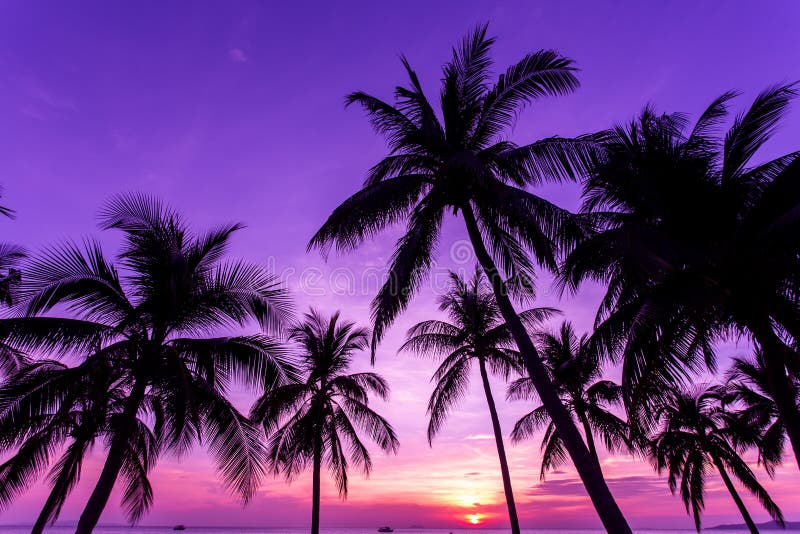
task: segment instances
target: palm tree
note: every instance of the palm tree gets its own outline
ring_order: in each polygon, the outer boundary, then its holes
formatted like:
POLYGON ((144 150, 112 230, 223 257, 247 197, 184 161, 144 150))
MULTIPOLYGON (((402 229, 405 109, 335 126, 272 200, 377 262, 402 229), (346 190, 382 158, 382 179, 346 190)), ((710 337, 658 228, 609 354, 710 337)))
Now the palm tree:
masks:
POLYGON ((567 449, 607 530, 620 533, 631 531, 566 409, 561 403, 534 346, 511 301, 508 292, 532 290, 533 264, 528 252, 532 252, 537 263, 554 270, 560 249, 570 246, 586 233, 586 227, 569 213, 524 189, 548 179, 573 178, 582 173, 592 150, 586 141, 553 137, 519 147, 505 137, 523 107, 537 98, 571 93, 578 85, 572 61, 548 49, 531 53, 505 71, 493 85, 489 83, 490 52, 494 39, 487 37, 485 24, 466 37, 453 51, 452 59, 444 65, 439 115, 425 95, 416 73, 405 58, 401 59, 411 84, 395 88, 395 105, 360 91, 347 96, 347 103, 363 106, 375 130, 386 137, 391 153, 370 169, 363 188, 337 207, 309 243, 309 248, 353 250, 365 239, 400 221, 407 221, 406 233, 397 242, 387 281, 372 301, 373 353, 384 332, 419 289, 432 262, 444 218, 448 212, 461 215, 477 258, 492 286, 500 310, 545 406, 562 435, 567 449))
MULTIPOLYGON (((23 316, 0 319, 0 342, 23 352, 107 359, 124 376, 125 397, 111 433, 106 439, 107 455, 101 474, 78 522, 77 533, 86 534, 94 529, 121 471, 126 470, 125 452, 137 432, 139 416, 146 415, 148 397, 157 397, 164 406, 163 444, 181 454, 202 437, 227 487, 246 500, 256 491, 263 471, 264 452, 257 428, 225 398, 231 383, 238 382, 254 387, 271 387, 291 378, 292 368, 279 344, 263 334, 213 337, 212 332, 257 321, 263 328, 277 329, 288 313, 286 296, 266 269, 240 261, 222 261, 231 236, 242 227, 237 224, 223 226, 207 233, 193 234, 180 216, 151 197, 137 194, 116 197, 101 211, 101 228, 122 230, 123 244, 115 265, 106 260, 99 245, 88 241, 83 247, 72 244, 49 248, 29 264, 19 290, 24 308, 23 316)), ((60 406, 70 389, 43 387, 36 391, 38 406, 60 406)), ((0 407, 0 416, 12 420, 26 417, 23 398, 10 397, 0 407)))
MULTIPOLYGON (((23 491, 42 475, 47 466, 51 464, 56 451, 63 450, 48 474, 51 490, 32 530, 32 534, 41 534, 46 526, 56 520, 66 499, 79 481, 84 457, 97 441, 109 437, 123 408, 127 390, 123 375, 107 358, 92 356, 74 368, 57 361, 41 360, 28 363, 11 375, 0 389, 0 403, 6 408, 11 398, 17 405, 14 410, 5 410, 0 421, 0 440, 5 448, 16 448, 16 453, 0 467, 0 505, 7 506, 23 491), (55 407, 42 402, 44 389, 57 389, 61 391, 59 404, 55 407), (22 412, 28 417, 19 417, 22 412)), ((144 402, 153 408, 147 412, 155 419, 155 433, 139 418, 125 450, 121 474, 126 482, 122 503, 131 524, 136 523, 152 504, 153 494, 147 475, 159 453, 160 444, 158 430, 163 423, 163 410, 157 398, 149 397, 144 402)))
POLYGON ((722 409, 718 388, 711 388, 694 394, 675 390, 657 412, 657 417, 663 424, 653 439, 652 448, 653 460, 659 472, 667 469, 669 487, 673 493, 677 490, 680 478, 680 493, 688 514, 690 507, 698 533, 701 528, 700 514, 704 506, 704 493, 708 468, 716 468, 744 519, 751 533, 758 533, 758 529, 733 485, 729 473, 736 477, 743 486, 756 497, 773 519, 783 526, 783 517, 781 511, 758 481, 746 463, 737 453, 730 442, 731 429, 726 426, 726 412, 722 409))
MULTIPOLYGON (((18 267, 25 256, 25 251, 22 247, 5 243, 0 243, 0 303, 8 307, 14 304, 16 290, 22 277, 18 267)), ((23 363, 22 356, 11 348, 0 346, 0 372, 11 373, 18 369, 23 363)), ((13 219, 15 215, 14 210, 0 205, 0 215, 13 219)))
POLYGON ((623 383, 630 408, 647 396, 635 393, 637 384, 644 383, 650 392, 671 388, 691 371, 714 364, 714 341, 729 334, 751 336, 764 353, 765 372, 800 467, 800 419, 796 384, 789 376, 800 374, 800 357, 787 338, 800 339, 800 309, 797 297, 800 274, 800 151, 758 164, 751 163, 754 156, 774 132, 796 92, 792 84, 770 88, 759 95, 747 111, 736 118, 724 136, 717 134, 719 124, 727 115, 727 104, 735 93, 726 93, 713 102, 690 130, 684 114, 659 115, 649 108, 632 124, 617 127, 598 136, 604 149, 584 187, 584 211, 594 216, 602 230, 572 251, 563 269, 563 283, 574 290, 585 278, 608 283, 608 290, 598 314, 598 334, 610 351, 623 353, 623 383))
POLYGON ((24 249, 18 246, 4 243, 0 243, 0 303, 10 307, 14 302, 14 291, 19 284, 21 276, 18 266, 25 255, 24 249))
MULTIPOLYGON (((467 393, 473 363, 477 362, 492 423, 512 532, 518 534, 520 530, 499 419, 489 380, 489 371, 507 380, 513 373, 518 373, 524 370, 518 352, 511 348, 513 341, 490 289, 486 285, 482 272, 476 268, 475 276, 468 282, 455 273, 450 274, 451 288, 439 298, 439 309, 447 313, 451 321, 429 320, 417 324, 408 331, 407 340, 399 349, 438 356, 443 360, 433 376, 436 385, 428 404, 429 422, 427 434, 430 445, 454 407, 467 393)), ((534 326, 558 311, 551 308, 534 308, 521 313, 520 318, 527 326, 534 326)))
POLYGON ((756 447, 759 455, 759 464, 763 465, 770 476, 774 474, 775 467, 781 463, 786 439, 786 431, 783 421, 779 416, 777 405, 771 391, 762 351, 756 350, 752 359, 734 358, 732 365, 726 374, 726 402, 739 407, 732 422, 742 427, 742 431, 736 434, 742 443, 737 443, 741 448, 756 447))
POLYGON ((312 534, 319 534, 320 518, 321 469, 324 460, 342 498, 346 498, 348 489, 348 460, 366 475, 372 470, 372 463, 368 450, 359 434, 359 430, 373 440, 383 451, 396 453, 399 443, 392 426, 369 406, 369 393, 387 401, 389 393, 388 383, 380 376, 370 372, 347 374, 355 353, 367 348, 369 332, 351 322, 340 321, 339 311, 327 319, 313 309, 305 314, 304 321, 291 329, 290 338, 302 347, 302 369, 305 374, 304 380, 292 382, 269 389, 255 403, 251 412, 251 419, 263 425, 268 439, 268 458, 276 473, 283 473, 288 480, 292 480, 311 463, 313 472, 312 534))
MULTIPOLYGON (((541 332, 537 336, 538 346, 562 402, 578 424, 582 427, 587 446, 595 461, 600 465, 594 435, 599 435, 607 449, 614 451, 633 448, 627 423, 610 410, 620 406, 622 399, 621 387, 612 381, 601 379, 602 370, 599 357, 586 334, 578 338, 571 324, 565 321, 557 334, 541 332)), ((517 420, 511 435, 513 442, 519 442, 529 438, 546 426, 541 446, 542 456, 540 478, 544 481, 546 472, 561 466, 566 459, 566 452, 558 431, 542 405, 517 420)), ((507 396, 510 400, 533 400, 538 397, 529 377, 523 377, 513 382, 509 388, 507 396)))

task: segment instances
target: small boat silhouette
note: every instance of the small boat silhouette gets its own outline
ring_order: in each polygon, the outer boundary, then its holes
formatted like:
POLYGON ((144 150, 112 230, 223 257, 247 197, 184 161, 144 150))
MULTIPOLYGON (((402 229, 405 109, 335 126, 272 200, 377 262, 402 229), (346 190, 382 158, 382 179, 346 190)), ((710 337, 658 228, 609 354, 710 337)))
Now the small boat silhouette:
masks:
POLYGON ((378 528, 378 532, 386 533, 389 532, 389 533, 394 531, 393 530, 391 527, 386 526, 378 528))
POLYGON ((185 525, 181 524, 179 524, 175 526, 174 525, 173 530, 178 531, 182 531, 186 529, 185 525))

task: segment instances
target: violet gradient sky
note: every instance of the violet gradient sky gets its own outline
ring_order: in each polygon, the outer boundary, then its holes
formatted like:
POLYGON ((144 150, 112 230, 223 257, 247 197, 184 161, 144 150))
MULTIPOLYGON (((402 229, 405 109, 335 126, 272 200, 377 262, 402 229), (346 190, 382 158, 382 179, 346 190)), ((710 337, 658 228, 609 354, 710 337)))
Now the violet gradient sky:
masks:
MULTIPOLYGON (((233 254, 271 263, 293 290, 300 309, 312 304, 328 312, 340 307, 348 317, 365 322, 375 279, 361 273, 381 273, 396 235, 392 231, 347 257, 332 257, 326 262, 304 250, 307 240, 335 205, 358 188, 366 169, 386 151, 358 110, 343 110, 343 95, 358 88, 389 98, 393 85, 404 80, 397 55, 405 52, 433 95, 450 46, 477 22, 490 20, 498 66, 504 66, 532 49, 554 48, 578 61, 582 88, 570 97, 541 102, 522 116, 512 138, 524 142, 545 135, 571 135, 603 128, 632 116, 648 102, 664 110, 698 113, 712 98, 731 88, 743 90, 740 107, 767 85, 800 78, 800 3, 794 0, 759 2, 560 2, 407 1, 401 2, 80 2, 1 0, 0 5, 0 180, 5 188, 3 203, 17 210, 18 220, 2 222, 3 239, 34 249, 60 239, 96 235, 95 214, 101 203, 115 193, 136 190, 153 192, 181 210, 199 227, 236 219, 249 225, 236 239, 233 254)), ((376 369, 393 383, 392 403, 379 408, 397 428, 403 446, 396 458, 375 454, 375 472, 368 482, 353 476, 350 500, 341 504, 330 487, 324 490, 323 526, 391 525, 461 526, 469 514, 481 514, 483 525, 506 525, 496 456, 480 391, 474 390, 431 449, 425 441, 425 409, 433 363, 395 354, 407 326, 434 314, 435 284, 425 290, 391 331, 380 352, 376 369)), ((303 526, 309 517, 309 476, 290 485, 270 479, 246 510, 223 492, 205 455, 200 451, 181 459, 164 458, 155 470, 156 504, 144 524, 303 526)), ((509 450, 522 524, 533 527, 600 525, 571 467, 538 482, 538 440, 509 450)), ((604 455, 603 469, 633 526, 691 526, 681 504, 647 465, 624 456, 604 455)), ((767 485, 790 520, 800 520, 800 475, 789 461, 767 485)), ((591 287, 559 304, 581 330, 590 327, 600 289, 591 287)), ((710 477, 705 524, 739 520, 719 480, 710 477)), ((459 255, 464 233, 456 221, 448 221, 440 248, 440 269, 472 266, 459 255)), ((29 523, 43 500, 43 487, 37 487, 0 516, 0 523, 29 523)), ((763 156, 799 148, 800 114, 795 110, 763 156)), ((61 516, 73 521, 100 468, 97 456, 86 464, 83 481, 61 516)), ((540 193, 566 207, 576 207, 576 187, 546 186, 540 193)), ((526 406, 501 403, 502 422, 507 432, 526 406)), ((543 276, 540 303, 558 303, 543 276)), ((118 524, 123 518, 113 503, 101 521, 118 524)), ((722 354, 746 353, 747 343, 729 343, 722 354)), ((752 499, 745 498, 759 521, 767 518, 752 499)), ((250 397, 243 391, 237 400, 245 408, 250 397)), ((103 242, 113 249, 114 236, 103 236, 103 242)))

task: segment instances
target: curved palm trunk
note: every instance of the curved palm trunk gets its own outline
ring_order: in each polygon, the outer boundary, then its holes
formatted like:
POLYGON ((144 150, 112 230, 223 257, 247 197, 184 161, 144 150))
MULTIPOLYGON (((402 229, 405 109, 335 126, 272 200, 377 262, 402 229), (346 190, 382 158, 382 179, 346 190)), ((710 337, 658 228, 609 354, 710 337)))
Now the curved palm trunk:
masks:
POLYGON ((42 534, 42 533, 51 519, 60 499, 54 489, 49 495, 42 510, 39 515, 31 531, 31 534, 42 534))
POLYGON ((312 517, 311 534, 319 534, 320 526, 321 476, 321 468, 322 450, 321 437, 319 436, 320 430, 318 429, 314 440, 313 461, 312 503, 312 517))
POLYGON ((484 244, 471 207, 468 205, 461 208, 471 242, 481 266, 492 284, 497 302, 506 323, 523 357, 527 370, 541 400, 557 429, 599 516, 606 530, 615 534, 629 534, 633 533, 608 487, 599 466, 590 453, 571 417, 562 403, 531 340, 529 335, 517 314, 508 296, 507 288, 484 244))
POLYGON ((491 417, 498 455, 500 462, 503 484, 507 505, 512 534, 520 534, 520 528, 513 493, 510 477, 510 473, 506 456, 499 419, 490 386, 487 370, 483 358, 479 358, 479 366, 485 394, 491 417))
POLYGON ((596 448, 595 442, 587 416, 584 412, 578 412, 578 417, 582 424, 584 431, 587 446, 590 454, 594 459, 598 466, 600 465, 599 458, 596 448))
POLYGON ((76 534, 90 534, 96 526, 107 503, 123 463, 123 454, 127 446, 139 409, 144 398, 146 387, 145 381, 140 380, 135 382, 121 418, 120 427, 114 434, 108 452, 106 460, 97 483, 89 498, 77 525, 76 534))
POLYGON ((751 331, 764 352, 764 362, 769 386, 779 414, 790 440, 798 468, 800 468, 800 408, 797 403, 798 393, 796 386, 787 373, 785 363, 791 355, 791 351, 775 333, 770 324, 751 326, 751 331))
POLYGON ((758 534, 759 531, 756 525, 735 488, 730 478, 727 474, 722 463, 718 458, 714 457, 714 462, 721 476, 726 487, 730 493, 746 524, 751 534, 758 534))

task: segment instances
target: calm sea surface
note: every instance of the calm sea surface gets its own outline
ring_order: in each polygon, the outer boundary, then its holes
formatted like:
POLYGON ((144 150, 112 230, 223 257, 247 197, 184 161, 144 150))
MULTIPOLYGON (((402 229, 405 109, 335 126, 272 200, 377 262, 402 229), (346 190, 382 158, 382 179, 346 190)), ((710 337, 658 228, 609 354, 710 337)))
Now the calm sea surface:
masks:
MULTIPOLYGON (((301 534, 309 530, 300 528, 231 528, 187 527, 183 534, 231 534, 235 533, 250 534, 301 534)), ((507 534, 509 530, 476 528, 472 529, 451 529, 395 528, 395 533, 413 534, 507 534)), ((177 534, 171 527, 98 527, 94 532, 98 534, 177 534)), ((604 531, 596 530, 552 529, 548 530, 522 529, 523 534, 604 534, 604 531)), ((377 533, 377 528, 322 528, 321 532, 325 534, 373 534, 377 533)), ((687 530, 661 530, 648 529, 634 531, 643 534, 687 534, 695 531, 687 530)), ((31 529, 23 527, 0 526, 0 534, 27 534, 31 529)), ((55 527, 45 531, 51 534, 73 534, 74 527, 55 527)), ((715 534, 742 534, 743 530, 711 530, 715 534)))

